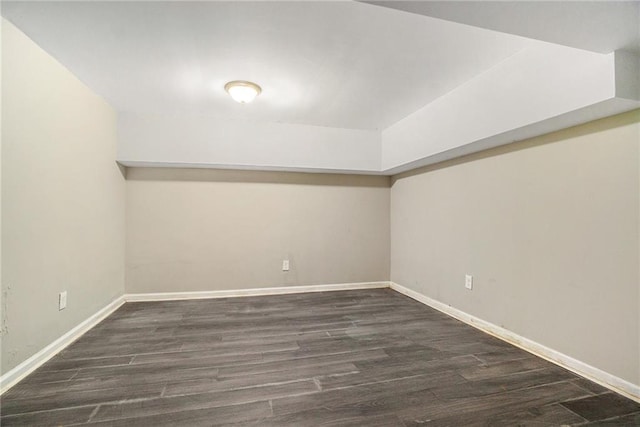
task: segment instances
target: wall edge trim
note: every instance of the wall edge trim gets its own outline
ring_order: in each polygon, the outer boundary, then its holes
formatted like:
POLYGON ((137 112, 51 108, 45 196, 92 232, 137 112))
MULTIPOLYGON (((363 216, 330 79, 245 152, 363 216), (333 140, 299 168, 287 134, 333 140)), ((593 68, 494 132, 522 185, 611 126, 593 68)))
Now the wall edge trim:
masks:
POLYGON ((365 282, 293 286, 287 286, 243 289, 206 291, 176 292, 144 293, 138 293, 124 294, 125 302, 160 301, 200 299, 230 298, 237 297, 276 295, 315 292, 365 289, 386 288, 390 288, 389 281, 376 281, 374 282, 365 282))
POLYGON ((389 285, 391 289, 452 317, 495 337, 588 379, 635 401, 640 402, 640 385, 635 384, 546 346, 458 309, 391 281, 389 285))
POLYGON ((121 295, 101 309, 96 312, 61 336, 15 367, 0 376, 0 395, 3 394, 31 373, 41 366, 99 323, 122 306, 125 302, 124 296, 121 295))

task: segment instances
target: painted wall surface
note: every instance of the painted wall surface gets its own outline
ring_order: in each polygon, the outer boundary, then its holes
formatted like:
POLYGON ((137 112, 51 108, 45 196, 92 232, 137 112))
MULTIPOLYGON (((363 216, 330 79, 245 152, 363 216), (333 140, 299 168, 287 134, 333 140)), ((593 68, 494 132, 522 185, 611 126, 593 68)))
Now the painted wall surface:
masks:
POLYGON ((391 277, 392 281, 533 340, 633 383, 640 384, 640 207, 640 109, 544 136, 411 172, 394 177, 391 192, 391 277), (464 288, 465 273, 474 275, 474 290, 464 288))
POLYGON ((115 161, 116 149, 116 115, 106 102, 94 94, 69 72, 7 21, 2 20, 2 273, 2 372, 7 372, 124 293, 124 212, 125 190, 124 178, 115 161), (58 311, 58 292, 68 291, 68 307, 62 311, 58 311))
POLYGON ((297 124, 275 123, 201 116, 177 115, 149 115, 129 113, 120 113, 118 123, 119 143, 118 160, 130 166, 136 163, 159 164, 177 164, 186 167, 190 165, 206 165, 210 167, 232 167, 284 169, 304 169, 328 172, 346 170, 363 173, 380 172, 381 158, 381 141, 379 131, 324 127, 297 124))
POLYGON ((128 293, 199 291, 389 280, 389 177, 185 169, 158 169, 130 168, 127 177, 127 236, 126 289, 128 293), (290 272, 282 272, 283 259, 290 259, 290 272))
MULTIPOLYGON (((498 138, 494 146, 501 145, 522 139, 516 136, 511 139, 501 140, 500 135, 520 129, 526 132, 528 126, 571 112, 594 106, 615 97, 615 57, 614 53, 606 55, 554 45, 536 45, 524 49, 384 130, 382 134, 382 169, 385 170, 487 139, 498 138)), ((585 122, 611 113, 609 108, 602 111, 595 109, 589 113, 568 119, 569 126, 572 121, 585 122)), ((567 123, 556 123, 551 126, 551 130, 567 127, 567 123)), ((637 103, 626 110, 637 108, 637 103)))

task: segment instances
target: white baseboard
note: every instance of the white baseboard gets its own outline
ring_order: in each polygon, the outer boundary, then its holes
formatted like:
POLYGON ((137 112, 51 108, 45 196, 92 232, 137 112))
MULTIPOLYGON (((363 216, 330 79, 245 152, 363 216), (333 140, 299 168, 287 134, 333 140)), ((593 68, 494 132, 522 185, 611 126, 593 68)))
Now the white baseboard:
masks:
POLYGON ((290 286, 259 288, 227 290, 185 292, 142 293, 130 294, 124 294, 125 302, 154 301, 198 299, 227 298, 235 297, 275 295, 301 293, 364 289, 387 288, 391 285, 386 281, 378 282, 367 282, 298 286, 290 286))
POLYGON ((394 290, 459 320, 482 331, 562 367, 640 403, 640 385, 637 385, 566 355, 515 333, 440 302, 396 283, 390 281, 390 287, 394 290))
POLYGON ((116 310, 125 303, 124 297, 121 296, 116 299, 44 348, 0 377, 0 395, 7 391, 21 380, 46 362, 65 348, 116 310))

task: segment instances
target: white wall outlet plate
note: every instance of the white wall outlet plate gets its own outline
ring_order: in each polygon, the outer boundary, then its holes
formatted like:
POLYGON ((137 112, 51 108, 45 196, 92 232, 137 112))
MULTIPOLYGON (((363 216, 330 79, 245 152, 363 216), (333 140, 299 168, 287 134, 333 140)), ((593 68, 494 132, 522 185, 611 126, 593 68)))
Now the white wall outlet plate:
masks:
POLYGON ((289 271, 290 264, 289 266, 289 260, 283 260, 282 265, 282 271, 289 271))
POLYGON ((66 308, 67 302, 67 291, 64 291, 59 293, 59 310, 62 310, 66 308))
POLYGON ((473 276, 471 275, 465 275, 465 288, 471 290, 473 289, 473 276))

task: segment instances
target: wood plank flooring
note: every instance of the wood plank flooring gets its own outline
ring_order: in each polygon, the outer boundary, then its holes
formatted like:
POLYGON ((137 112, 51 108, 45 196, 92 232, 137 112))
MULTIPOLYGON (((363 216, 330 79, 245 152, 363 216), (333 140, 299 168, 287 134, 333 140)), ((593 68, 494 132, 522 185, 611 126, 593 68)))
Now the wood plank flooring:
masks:
POLYGON ((1 426, 26 425, 183 426, 367 426, 604 425, 640 425, 640 405, 545 361, 461 323, 389 289, 185 301, 128 303, 1 397, 1 426))

